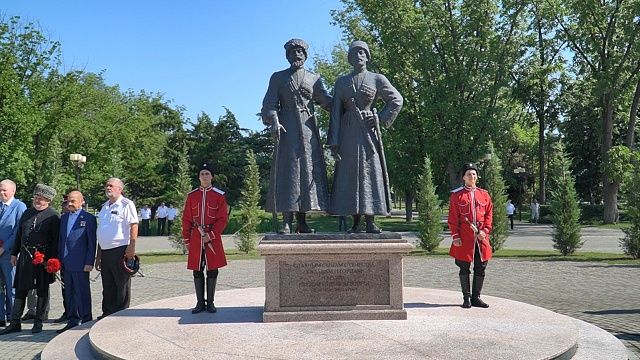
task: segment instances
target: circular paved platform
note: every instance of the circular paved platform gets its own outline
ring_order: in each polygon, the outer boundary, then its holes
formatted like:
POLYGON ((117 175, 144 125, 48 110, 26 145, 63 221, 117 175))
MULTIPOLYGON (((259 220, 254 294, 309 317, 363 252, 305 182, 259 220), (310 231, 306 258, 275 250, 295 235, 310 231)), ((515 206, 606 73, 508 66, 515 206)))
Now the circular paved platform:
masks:
POLYGON ((490 359, 569 359, 574 355, 578 342, 578 327, 573 319, 532 305, 489 296, 483 297, 492 306, 488 309, 463 309, 459 307, 461 296, 458 292, 419 288, 404 288, 404 298, 409 320, 307 322, 285 323, 262 323, 262 308, 264 301, 264 288, 221 291, 217 294, 216 303, 219 310, 216 314, 191 314, 189 308, 194 301, 194 296, 183 296, 157 301, 119 312, 96 323, 90 330, 89 337, 92 346, 102 357, 112 359, 203 359, 275 358, 280 359, 468 359, 472 350, 490 359))

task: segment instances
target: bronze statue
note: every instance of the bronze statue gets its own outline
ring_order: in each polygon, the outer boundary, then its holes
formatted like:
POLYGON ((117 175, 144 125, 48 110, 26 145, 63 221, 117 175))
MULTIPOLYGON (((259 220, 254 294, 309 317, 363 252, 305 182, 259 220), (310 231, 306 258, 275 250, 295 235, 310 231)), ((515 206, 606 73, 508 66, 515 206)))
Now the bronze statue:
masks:
POLYGON ((349 48, 348 59, 353 68, 351 73, 341 77, 336 80, 327 142, 336 158, 336 165, 331 197, 331 213, 335 215, 353 215, 354 223, 349 232, 359 232, 360 215, 365 215, 367 233, 381 233, 380 229, 374 222, 374 215, 388 215, 391 211, 390 191, 380 127, 380 123, 386 127, 391 126, 401 109, 403 102, 402 96, 391 84, 385 76, 367 71, 367 62, 372 58, 368 46, 364 41, 353 41, 349 48), (384 102, 384 107, 378 112, 374 107, 374 102, 379 99, 384 102))
POLYGON ((264 124, 270 127, 275 143, 275 150, 271 169, 270 186, 265 209, 273 213, 282 212, 284 219, 283 233, 291 233, 293 213, 296 213, 296 232, 301 233, 313 232, 306 223, 306 212, 313 210, 327 211, 329 203, 326 168, 319 133, 314 114, 314 103, 319 104, 323 109, 330 111, 332 98, 327 92, 319 76, 307 70, 303 66, 307 58, 308 43, 300 39, 291 39, 284 45, 287 59, 291 65, 289 68, 275 73, 271 76, 268 89, 263 101, 261 113, 264 124))

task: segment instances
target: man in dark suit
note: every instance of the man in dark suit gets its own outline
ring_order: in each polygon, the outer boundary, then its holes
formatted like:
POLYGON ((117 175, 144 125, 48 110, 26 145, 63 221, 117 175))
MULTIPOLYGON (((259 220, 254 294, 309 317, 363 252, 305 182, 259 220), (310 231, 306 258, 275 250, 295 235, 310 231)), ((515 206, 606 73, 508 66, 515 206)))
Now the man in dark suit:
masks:
POLYGON ((68 194, 68 212, 61 217, 59 242, 59 257, 62 263, 65 297, 68 303, 67 313, 68 321, 65 327, 56 332, 61 333, 76 326, 81 322, 92 321, 90 283, 89 276, 95 260, 97 240, 96 236, 97 224, 95 216, 81 209, 84 201, 82 193, 78 191, 73 191, 68 194))

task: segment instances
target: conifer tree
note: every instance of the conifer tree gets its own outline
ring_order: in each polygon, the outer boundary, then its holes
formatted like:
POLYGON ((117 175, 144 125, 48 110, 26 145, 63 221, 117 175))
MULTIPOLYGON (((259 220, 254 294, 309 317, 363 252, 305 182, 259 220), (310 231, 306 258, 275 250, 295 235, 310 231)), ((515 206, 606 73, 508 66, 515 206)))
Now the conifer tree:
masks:
MULTIPOLYGON (((168 201, 181 212, 187 195, 191 190, 191 180, 189 174, 189 165, 187 156, 187 152, 184 148, 177 155, 176 173, 175 180, 168 198, 168 201)), ((182 217, 180 213, 175 220, 170 234, 169 235, 169 240, 174 248, 181 250, 184 255, 187 251, 182 239, 182 217)))
POLYGON ((631 179, 637 179, 640 175, 640 153, 635 153, 635 158, 633 158, 631 162, 633 165, 629 176, 625 182, 624 193, 627 206, 627 216, 632 226, 623 229, 625 236, 624 238, 620 239, 620 244, 625 254, 629 255, 636 259, 640 258, 640 188, 631 179))
POLYGON ((417 198, 418 202, 417 206, 419 214, 418 230, 420 241, 420 245, 425 251, 432 252, 438 247, 442 240, 441 234, 443 229, 441 221, 441 203, 436 193, 436 188, 433 181, 431 166, 431 161, 427 155, 424 162, 422 172, 419 178, 417 198))
POLYGON ((508 236, 508 223, 506 211, 507 196, 504 181, 502 175, 503 170, 501 161, 496 152, 492 142, 489 142, 489 158, 485 167, 484 174, 481 174, 483 187, 489 192, 493 205, 493 219, 492 230, 489 238, 492 249, 494 252, 501 249, 508 236))
POLYGON ((580 213, 577 196, 575 189, 575 180, 570 171, 570 161, 565 152, 564 147, 560 141, 554 148, 554 152, 551 164, 551 178, 554 180, 550 182, 551 207, 553 227, 553 234, 554 248, 558 250, 564 255, 571 255, 583 245, 580 233, 579 219, 580 213))
POLYGON ((259 171, 255 155, 252 150, 247 150, 246 154, 247 162, 245 169, 244 185, 241 194, 240 209, 241 227, 238 233, 238 238, 235 243, 240 251, 247 253, 255 249, 256 230, 259 222, 259 209, 258 204, 260 197, 260 184, 259 171))

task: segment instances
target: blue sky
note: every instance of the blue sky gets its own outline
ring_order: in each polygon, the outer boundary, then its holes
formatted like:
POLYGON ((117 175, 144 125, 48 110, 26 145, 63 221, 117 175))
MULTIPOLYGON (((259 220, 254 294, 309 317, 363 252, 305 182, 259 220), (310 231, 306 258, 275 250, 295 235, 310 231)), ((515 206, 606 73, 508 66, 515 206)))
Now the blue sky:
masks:
POLYGON ((281 0, 275 1, 243 0, 192 0, 188 1, 166 0, 112 0, 108 1, 66 0, 3 0, 0 10, 5 18, 16 15, 27 21, 37 22, 48 37, 62 44, 63 66, 65 70, 80 69, 92 72, 103 71, 107 84, 120 86, 121 90, 160 92, 175 105, 186 106, 186 116, 194 120, 202 110, 216 120, 224 113, 224 106, 228 107, 237 117, 242 127, 258 130, 263 127, 255 115, 259 110, 271 73, 288 67, 284 52, 283 44, 292 37, 304 38, 310 45, 308 68, 315 53, 328 57, 333 46, 341 42, 341 30, 331 24, 330 10, 343 8, 339 0, 281 0))

